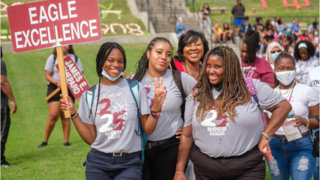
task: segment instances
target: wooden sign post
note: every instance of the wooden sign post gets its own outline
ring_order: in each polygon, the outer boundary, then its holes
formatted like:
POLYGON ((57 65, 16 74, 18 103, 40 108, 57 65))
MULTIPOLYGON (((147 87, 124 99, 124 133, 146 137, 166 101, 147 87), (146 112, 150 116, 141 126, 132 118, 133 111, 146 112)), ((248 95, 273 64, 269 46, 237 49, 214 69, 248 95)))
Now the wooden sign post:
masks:
MULTIPOLYGON (((59 69, 60 79, 62 95, 63 95, 63 99, 68 102, 66 95, 68 95, 67 82, 66 84, 65 68, 64 61, 62 48, 61 46, 57 46, 56 48, 58 61, 59 69)), ((65 118, 69 118, 71 117, 70 112, 70 110, 64 110, 64 114, 65 118)))

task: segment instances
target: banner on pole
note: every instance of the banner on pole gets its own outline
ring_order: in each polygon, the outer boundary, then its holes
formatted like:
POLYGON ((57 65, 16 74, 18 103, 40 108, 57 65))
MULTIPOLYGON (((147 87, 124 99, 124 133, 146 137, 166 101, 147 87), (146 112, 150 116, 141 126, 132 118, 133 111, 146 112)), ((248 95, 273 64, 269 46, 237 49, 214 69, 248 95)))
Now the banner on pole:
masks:
MULTIPOLYGON (((82 73, 70 56, 66 56, 64 59, 65 65, 65 70, 67 85, 70 90, 75 98, 76 99, 80 98, 83 93, 88 89, 90 88, 90 86, 86 80, 82 73)), ((58 64, 57 63, 56 68, 59 70, 58 64)))
POLYGON ((12 39, 13 52, 21 52, 53 47, 56 47, 57 41, 62 45, 72 44, 98 40, 101 40, 101 29, 99 11, 98 0, 46 0, 48 1, 43 1, 8 7, 7 11, 12 39))

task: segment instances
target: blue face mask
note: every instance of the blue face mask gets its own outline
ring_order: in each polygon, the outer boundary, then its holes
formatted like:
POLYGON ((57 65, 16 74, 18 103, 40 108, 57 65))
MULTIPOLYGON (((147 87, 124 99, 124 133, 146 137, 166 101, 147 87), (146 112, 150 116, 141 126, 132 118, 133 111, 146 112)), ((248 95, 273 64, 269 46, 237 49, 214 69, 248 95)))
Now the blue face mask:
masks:
POLYGON ((276 52, 271 55, 271 56, 273 60, 274 62, 275 60, 280 53, 281 52, 276 52))
POLYGON ((112 77, 106 73, 104 69, 102 67, 102 73, 101 74, 111 81, 115 81, 116 80, 121 76, 123 75, 123 72, 122 72, 116 77, 112 77))
POLYGON ((315 32, 316 37, 318 34, 318 32, 315 32))

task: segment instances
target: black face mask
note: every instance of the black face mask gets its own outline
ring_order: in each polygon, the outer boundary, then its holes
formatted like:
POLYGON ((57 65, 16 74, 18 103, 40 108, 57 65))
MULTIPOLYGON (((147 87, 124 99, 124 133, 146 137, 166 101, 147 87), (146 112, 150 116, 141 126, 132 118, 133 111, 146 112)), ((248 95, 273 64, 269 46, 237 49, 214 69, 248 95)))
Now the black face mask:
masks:
POLYGON ((220 91, 221 90, 223 85, 223 81, 219 83, 220 84, 213 85, 214 89, 218 91, 220 91))

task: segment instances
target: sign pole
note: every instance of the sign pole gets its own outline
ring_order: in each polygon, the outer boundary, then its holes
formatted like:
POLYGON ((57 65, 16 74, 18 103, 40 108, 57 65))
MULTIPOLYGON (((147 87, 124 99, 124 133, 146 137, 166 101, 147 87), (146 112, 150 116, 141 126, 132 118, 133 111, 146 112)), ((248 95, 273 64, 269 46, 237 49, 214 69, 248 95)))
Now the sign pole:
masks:
MULTIPOLYGON (((65 72, 65 66, 64 61, 62 48, 61 46, 57 46, 56 48, 58 61, 59 70, 60 78, 61 87, 63 98, 64 100, 68 102, 66 95, 68 95, 68 91, 67 86, 65 72)), ((65 118, 70 118, 70 110, 64 110, 64 114, 65 118)))

